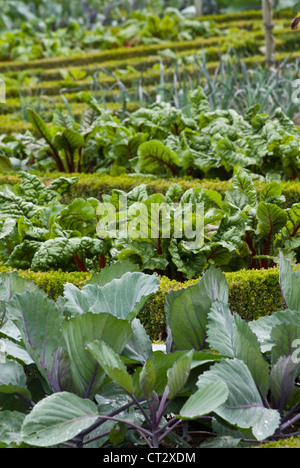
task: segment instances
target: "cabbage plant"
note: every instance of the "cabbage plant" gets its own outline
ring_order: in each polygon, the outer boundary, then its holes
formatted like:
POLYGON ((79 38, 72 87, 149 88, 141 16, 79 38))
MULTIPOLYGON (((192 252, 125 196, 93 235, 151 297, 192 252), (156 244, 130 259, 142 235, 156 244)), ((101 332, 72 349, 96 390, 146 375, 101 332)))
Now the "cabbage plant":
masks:
MULTIPOLYGON (((101 274, 101 285, 94 279, 80 290, 67 283, 63 295, 56 303, 41 292, 35 290, 23 292, 29 285, 15 274, 2 275, 0 284, 4 325, 0 334, 15 345, 8 348, 5 362, 1 364, 0 390, 3 404, 7 409, 0 414, 1 421, 4 427, 15 417, 15 426, 20 424, 18 437, 1 434, 1 444, 6 445, 21 443, 36 447, 61 446, 82 447, 89 444, 99 446, 108 441, 113 444, 124 443, 136 443, 156 447, 177 427, 181 420, 194 419, 208 413, 226 400, 227 386, 221 382, 210 384, 204 389, 189 396, 187 381, 194 366, 203 364, 199 355, 194 362, 194 351, 188 351, 167 355, 160 351, 153 352, 152 345, 137 317, 147 298, 158 290, 159 280, 154 276, 130 271, 111 281, 111 269, 105 269, 101 274), (178 395, 183 398, 178 417, 167 419, 167 412, 178 395), (28 407, 23 412, 10 407, 12 396, 16 396, 28 407), (30 385, 37 373, 40 387, 30 385), (8 297, 5 291, 9 285, 11 293, 8 297)), ((209 352, 205 362, 215 361, 218 357, 209 352)))
POLYGON ((204 421, 212 437, 202 446, 243 446, 263 441, 276 440, 297 433, 297 424, 300 418, 299 376, 300 372, 299 355, 300 329, 299 312, 299 274, 295 272, 288 260, 280 254, 280 285, 287 309, 248 323, 230 312, 228 284, 223 273, 212 266, 194 286, 171 292, 166 299, 166 310, 168 329, 166 352, 155 351, 138 318, 138 314, 145 302, 159 288, 156 276, 128 270, 121 264, 119 278, 112 279, 114 269, 106 268, 81 289, 69 284, 65 285, 64 293, 56 302, 49 300, 45 294, 35 290, 24 292, 29 284, 15 274, 2 275, 0 284, 2 321, 1 335, 7 344, 6 362, 0 364, 1 422, 4 428, 12 424, 12 430, 7 433, 0 431, 1 446, 63 447, 143 446, 157 448, 162 442, 189 447, 186 441, 178 437, 178 430, 182 425, 184 432, 190 421, 199 422, 204 421))

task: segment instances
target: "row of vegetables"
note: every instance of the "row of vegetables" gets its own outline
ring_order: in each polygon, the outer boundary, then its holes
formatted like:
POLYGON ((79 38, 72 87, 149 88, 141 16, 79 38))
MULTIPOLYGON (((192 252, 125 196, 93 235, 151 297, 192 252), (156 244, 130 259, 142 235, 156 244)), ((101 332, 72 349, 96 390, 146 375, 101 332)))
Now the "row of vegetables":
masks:
POLYGON ((287 309, 248 323, 232 313, 228 301, 229 288, 224 274, 212 266, 195 285, 169 294, 166 299, 168 337, 165 351, 155 350, 137 316, 148 298, 158 290, 159 282, 157 276, 129 270, 121 262, 115 270, 108 266, 81 289, 66 283, 63 294, 56 302, 51 300, 35 284, 13 273, 0 275, 1 311, 0 348, 0 399, 2 410, 0 414, 0 447, 67 447, 71 448, 140 447, 157 448, 161 445, 188 449, 187 436, 200 430, 202 447, 246 447, 295 435, 299 416, 300 329, 299 320, 299 276, 281 253, 280 258, 280 283, 287 309))
POLYGON ((146 184, 137 186, 128 193, 115 189, 109 194, 104 194, 101 201, 95 198, 75 198, 69 203, 63 201, 62 196, 78 181, 78 177, 59 177, 46 187, 36 176, 26 172, 18 173, 23 182, 14 186, 4 185, 0 187, 0 236, 1 242, 0 261, 13 268, 40 271, 59 269, 66 271, 100 271, 105 265, 128 259, 137 264, 146 273, 157 273, 181 280, 200 277, 212 264, 226 271, 268 268, 276 265, 280 249, 293 261, 299 261, 300 210, 299 202, 287 207, 280 183, 274 181, 266 184, 259 193, 249 173, 244 168, 236 168, 231 189, 223 196, 215 190, 196 187, 185 191, 175 182, 165 194, 157 193, 149 195, 146 184))
POLYGON ((293 180, 299 177, 300 166, 299 153, 299 130, 295 123, 286 116, 279 107, 272 116, 259 112, 259 105, 249 108, 244 116, 233 110, 211 110, 210 105, 201 87, 189 93, 189 113, 164 102, 154 104, 146 108, 138 109, 122 119, 111 110, 106 109, 88 93, 81 93, 81 98, 87 102, 88 108, 83 114, 79 122, 69 114, 57 107, 54 111, 51 125, 47 125, 35 111, 29 109, 28 113, 33 130, 24 134, 2 135, 0 161, 2 170, 37 170, 56 171, 68 173, 108 173, 115 175, 124 173, 135 174, 146 174, 165 177, 176 177, 191 176, 195 178, 217 179, 230 180, 237 165, 252 173, 253 177, 261 181, 293 180))

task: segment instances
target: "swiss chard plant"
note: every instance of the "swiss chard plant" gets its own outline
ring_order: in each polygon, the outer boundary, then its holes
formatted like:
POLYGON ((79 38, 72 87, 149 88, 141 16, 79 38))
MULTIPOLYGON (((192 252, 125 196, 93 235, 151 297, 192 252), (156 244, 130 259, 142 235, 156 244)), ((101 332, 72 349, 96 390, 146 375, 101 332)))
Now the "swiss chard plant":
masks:
POLYGON ((0 254, 0 260, 15 268, 23 269, 30 268, 41 271, 56 268, 60 268, 66 271, 86 271, 90 269, 102 269, 105 265, 105 259, 108 248, 107 244, 96 237, 96 226, 97 222, 96 209, 99 201, 92 199, 74 199, 68 206, 61 202, 62 195, 66 192, 79 180, 75 177, 56 179, 48 186, 41 182, 38 177, 25 172, 21 172, 22 183, 14 186, 2 186, 0 192, 1 207, 0 212, 0 237, 1 241, 0 254))
POLYGON ((147 273, 155 272, 179 280, 198 278, 212 264, 227 271, 268 268, 276 264, 280 249, 294 261, 299 257, 299 240, 300 218, 299 203, 287 208, 283 205, 285 201, 279 182, 270 182, 258 193, 250 174, 242 168, 236 168, 232 182, 232 188, 222 197, 217 191, 204 189, 200 186, 183 192, 178 184, 172 185, 166 193, 148 194, 146 185, 137 186, 129 193, 114 189, 111 194, 104 195, 101 201, 94 198, 76 198, 68 204, 62 202, 62 195, 79 180, 75 177, 55 179, 48 187, 36 176, 25 172, 19 173, 23 183, 12 186, 1 186, 0 191, 0 261, 13 268, 43 271, 60 268, 65 271, 99 271, 107 264, 128 260, 139 265, 140 269, 147 273), (114 211, 115 221, 107 214, 107 208, 114 211))
POLYGON ((298 152, 299 140, 299 131, 293 122, 278 108, 271 116, 259 112, 259 105, 250 107, 244 116, 233 109, 225 110, 212 110, 202 88, 197 88, 188 94, 189 113, 166 102, 157 102, 147 107, 143 107, 123 118, 116 116, 113 111, 104 109, 97 100, 88 93, 82 92, 78 97, 89 105, 79 120, 64 112, 58 107, 54 110, 52 121, 48 124, 32 109, 28 109, 28 117, 33 127, 34 133, 27 132, 26 136, 5 137, 5 141, 13 139, 6 146, 2 161, 3 167, 25 164, 34 169, 58 170, 66 173, 82 172, 147 174, 168 177, 185 177, 229 180, 233 176, 235 167, 239 166, 250 171, 255 179, 261 180, 298 179, 300 169, 300 161, 298 152), (15 153, 7 154, 15 147, 15 153))
MULTIPOLYGON (((275 265, 281 248, 293 260, 298 258, 300 218, 298 203, 289 208, 283 207, 285 199, 279 182, 269 182, 259 193, 248 171, 242 168, 236 168, 232 180, 232 188, 222 197, 217 191, 200 188, 194 188, 182 193, 180 186, 174 184, 165 195, 161 194, 148 195, 145 185, 137 187, 130 193, 114 190, 111 196, 105 196, 104 201, 113 205, 119 212, 120 222, 117 231, 112 233, 112 248, 110 252, 113 259, 122 260, 127 259, 138 260, 143 270, 162 272, 170 277, 177 278, 198 278, 212 264, 228 271, 235 271, 243 268, 250 269, 268 268, 275 265), (185 227, 188 216, 193 217, 193 232, 186 232, 185 227), (125 237, 122 228, 122 222, 127 226, 129 235, 125 237), (122 196, 126 199, 127 206, 122 207, 122 196), (201 207, 200 215, 197 219, 197 207, 201 207), (192 243, 190 234, 194 235, 192 243)), ((105 216, 99 216, 98 235, 104 228, 105 216)), ((109 224, 105 230, 110 233, 109 224)))

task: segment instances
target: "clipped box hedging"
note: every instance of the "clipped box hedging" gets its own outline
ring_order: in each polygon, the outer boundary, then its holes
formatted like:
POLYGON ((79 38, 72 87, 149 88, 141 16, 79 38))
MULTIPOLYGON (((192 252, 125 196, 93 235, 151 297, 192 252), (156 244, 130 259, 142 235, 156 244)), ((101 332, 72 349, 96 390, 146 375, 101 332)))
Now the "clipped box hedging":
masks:
MULTIPOLYGON (((229 298, 232 312, 238 314, 244 319, 248 321, 256 319, 262 316, 271 314, 277 310, 285 308, 284 307, 279 284, 279 269, 259 270, 254 270, 225 273, 229 286, 229 298)), ((184 283, 169 279, 165 277, 161 277, 159 290, 152 298, 148 300, 140 314, 139 317, 152 341, 160 341, 164 339, 166 335, 165 302, 166 295, 172 290, 178 290, 196 283, 197 279, 188 281, 184 283)), ((20 271, 19 269, 18 274, 23 277, 35 282, 41 288, 45 291, 51 299, 56 300, 59 296, 63 294, 64 284, 71 283, 79 287, 84 286, 85 282, 91 277, 92 273, 68 272, 57 271, 43 272, 35 272, 28 270, 20 271)), ((14 271, 12 269, 0 264, 0 273, 5 272, 14 271)))
POLYGON ((255 448, 266 449, 283 449, 287 448, 298 449, 300 448, 300 436, 296 437, 291 437, 286 439, 282 439, 278 441, 265 444, 261 444, 257 447, 255 448))
MULTIPOLYGON (((149 194, 161 193, 165 194, 172 184, 177 184, 185 191, 200 186, 205 189, 215 190, 224 195, 232 186, 230 181, 213 180, 184 178, 166 178, 162 179, 149 176, 133 176, 125 174, 118 176, 112 176, 108 174, 87 174, 45 173, 32 172, 38 176, 43 183, 50 184, 55 178, 64 177, 78 177, 78 183, 72 186, 70 192, 64 195, 63 202, 68 204, 75 198, 95 198, 102 201, 102 195, 111 193, 114 189, 129 192, 135 187, 143 184, 147 185, 147 189, 149 194)), ((282 192, 286 198, 286 202, 282 206, 285 208, 300 202, 300 181, 285 181, 281 182, 282 192)), ((16 173, 10 173, 8 174, 0 174, 0 185, 8 184, 13 185, 21 182, 16 173)), ((264 186, 264 184, 255 183, 258 195, 264 186)))
MULTIPOLYGON (((173 50, 189 50, 197 45, 202 48, 206 41, 216 43, 217 39, 221 40, 222 36, 216 36, 206 39, 201 37, 190 41, 177 41, 154 44, 141 45, 133 47, 120 47, 116 49, 110 49, 76 54, 66 57, 57 57, 34 60, 29 62, 15 61, 2 62, 0 65, 0 72, 3 73, 25 70, 36 69, 50 70, 54 68, 93 64, 98 63, 102 63, 111 60, 121 60, 125 58, 130 58, 151 56, 161 51, 169 48, 173 50)), ((228 18, 232 21, 238 21, 239 16, 236 15, 228 18)), ((203 20, 207 21, 206 16, 203 20)), ((226 21, 223 26, 226 27, 226 21)))
MULTIPOLYGON (((170 186, 176 183, 182 188, 183 192, 190 189, 201 186, 203 189, 215 190, 224 195, 232 186, 230 181, 209 180, 203 179, 204 180, 185 178, 159 179, 148 177, 123 175, 114 177, 107 174, 98 175, 89 175, 75 174, 79 179, 78 184, 74 185, 69 193, 64 197, 67 203, 75 197, 84 198, 92 197, 101 200, 103 194, 109 193, 114 189, 122 190, 126 192, 130 191, 135 187, 142 184, 147 184, 148 194, 161 193, 166 193, 170 186)), ((289 207, 295 203, 300 203, 300 182, 294 181, 281 182, 283 196, 284 194, 286 198, 285 207, 289 207)), ((259 194, 264 185, 255 183, 258 192, 259 194)), ((47 182, 47 177, 43 179, 47 182)))
MULTIPOLYGON (((29 122, 23 121, 21 117, 19 112, 15 112, 17 113, 5 114, 0 115, 0 124, 1 134, 6 134, 10 135, 14 133, 24 133, 28 130, 32 130, 32 126, 29 122)), ((3 105, 4 107, 4 104, 0 104, 3 105)))
MULTIPOLYGON (((64 272, 60 270, 55 271, 43 272, 36 272, 29 270, 16 270, 20 276, 25 278, 36 283, 40 288, 44 290, 51 299, 56 300, 59 296, 63 294, 64 284, 71 283, 78 287, 80 287, 91 277, 92 273, 72 272, 64 272)), ((8 267, 0 263, 0 274, 9 272, 16 271, 15 269, 8 267)))
MULTIPOLYGON (((255 320, 261 316, 268 315, 284 307, 279 284, 279 273, 278 269, 271 269, 267 270, 242 270, 238 272, 225 273, 229 286, 229 300, 232 312, 237 314, 247 321, 255 320)), ((153 299, 147 303, 139 317, 149 335, 154 340, 164 340, 166 332, 165 311, 164 309, 165 299, 168 293, 172 290, 178 290, 184 288, 197 282, 197 280, 192 280, 182 283, 164 277, 160 279, 160 286, 159 290, 153 299)))
MULTIPOLYGON (((245 52, 253 54, 257 54, 264 43, 264 35, 261 31, 253 33, 243 33, 243 40, 228 37, 212 38, 205 40, 201 38, 193 41, 159 44, 158 50, 152 49, 152 46, 147 46, 145 51, 145 46, 139 47, 134 47, 132 50, 141 49, 139 54, 134 54, 134 58, 139 57, 135 66, 147 66, 147 57, 151 56, 149 66, 154 64, 153 58, 153 54, 157 54, 160 50, 171 49, 178 52, 184 51, 191 55, 199 50, 205 50, 206 62, 217 61, 221 53, 225 53, 229 47, 233 47, 237 52, 241 53, 245 52), (150 55, 148 49, 152 51, 150 55)), ((300 37, 294 35, 291 31, 286 28, 275 32, 276 42, 276 47, 278 51, 286 51, 293 50, 300 41, 300 37)), ((59 80, 59 73, 51 76, 59 81, 44 81, 42 85, 43 90, 50 96, 58 95, 62 87, 73 89, 75 84, 71 81, 59 80)), ((133 52, 128 48, 123 52, 122 59, 115 56, 116 51, 112 51, 109 57, 103 64, 103 68, 112 69, 123 65, 130 64, 130 60, 133 52)), ((95 64, 101 63, 99 57, 90 62, 87 58, 90 54, 85 54, 77 65, 84 67, 89 65, 96 69, 95 64)), ((152 70, 145 72, 144 79, 144 84, 150 83, 155 79, 160 77, 160 71, 152 70)), ((19 95, 19 90, 12 86, 8 86, 6 90, 6 94, 9 99, 19 95)), ((129 86, 136 76, 129 74, 122 78, 123 83, 129 86)), ((76 83, 79 86, 90 86, 90 80, 83 80, 76 83)), ((106 77, 103 81, 107 84, 111 84, 115 82, 115 77, 106 77)), ((188 67, 191 75, 199 72, 198 67, 188 67)), ((21 87, 22 92, 33 92, 33 87, 21 87)), ((52 69, 62 67, 60 64, 60 58, 57 58, 57 66, 52 62, 52 69)), ((166 74, 173 74, 175 70, 171 66, 166 72, 166 74)), ((47 59, 44 59, 44 66, 47 71, 47 59)), ((67 66, 74 66, 77 64, 70 62, 67 66)), ((0 72, 4 71, 0 65, 0 72)), ((14 68, 13 61, 10 66, 14 68)), ((124 49, 116 49, 119 51, 124 49)), ((48 75, 48 79, 52 77, 48 75)))
MULTIPOLYGON (((178 52, 178 57, 195 54, 200 50, 207 49, 209 62, 213 59, 219 46, 223 44, 227 47, 236 45, 236 41, 243 50, 253 49, 257 51, 260 42, 264 40, 264 35, 261 22, 254 23, 244 22, 238 24, 232 23, 228 23, 228 28, 243 30, 243 41, 241 41, 233 35, 215 36, 208 38, 199 38, 192 41, 185 41, 186 50, 182 47, 182 43, 173 42, 172 44, 168 43, 164 47, 178 52)), ((160 49, 155 54, 148 55, 140 54, 134 57, 124 55, 124 58, 120 59, 111 58, 105 62, 81 63, 71 63, 63 69, 69 71, 81 69, 93 74, 100 69, 109 71, 124 67, 131 66, 138 70, 145 70, 153 66, 158 62, 160 49)), ((31 68, 27 70, 29 75, 39 76, 42 81, 58 81, 62 79, 62 66, 54 67, 50 69, 38 68, 31 68)), ((293 47, 297 38, 291 30, 282 23, 282 28, 274 31, 277 42, 276 47, 284 50, 286 41, 289 49, 293 47)), ((7 77, 14 79, 18 78, 18 71, 7 72, 7 77)), ((167 65, 173 61, 164 56, 164 63, 167 65)), ((14 61, 10 64, 13 68, 14 61)), ((46 63, 48 59, 43 59, 46 63)))

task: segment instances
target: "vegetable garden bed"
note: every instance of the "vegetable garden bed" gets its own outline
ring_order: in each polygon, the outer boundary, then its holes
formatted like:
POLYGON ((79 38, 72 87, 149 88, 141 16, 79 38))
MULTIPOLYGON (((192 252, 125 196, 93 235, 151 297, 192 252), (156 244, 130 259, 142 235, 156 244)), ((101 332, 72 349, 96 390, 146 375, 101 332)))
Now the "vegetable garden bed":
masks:
POLYGON ((299 273, 300 245, 300 135, 296 106, 290 105, 285 85, 297 76, 300 36, 290 29, 291 11, 275 12, 276 70, 264 76, 264 30, 260 11, 187 19, 171 8, 163 18, 137 13, 121 27, 99 27, 91 31, 72 20, 65 29, 56 31, 52 22, 42 31, 25 24, 18 30, 0 35, 1 51, 0 73, 6 83, 6 103, 0 107, 0 419, 0 447, 139 448, 299 447, 300 278, 299 273), (184 228, 185 214, 193 213, 189 222, 202 236, 192 243, 184 228), (246 93, 258 81, 256 92, 266 76, 270 79, 260 95, 260 105, 246 93), (225 88, 237 89, 233 99, 217 101, 225 88), (123 237, 124 230, 134 225, 135 236, 123 237), (279 108, 279 95, 288 106, 279 108), (116 219, 107 214, 112 207, 116 219), (201 215, 192 211, 201 206, 201 215), (157 351, 153 343, 164 346, 157 351))

